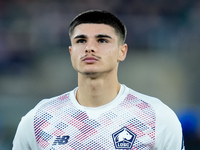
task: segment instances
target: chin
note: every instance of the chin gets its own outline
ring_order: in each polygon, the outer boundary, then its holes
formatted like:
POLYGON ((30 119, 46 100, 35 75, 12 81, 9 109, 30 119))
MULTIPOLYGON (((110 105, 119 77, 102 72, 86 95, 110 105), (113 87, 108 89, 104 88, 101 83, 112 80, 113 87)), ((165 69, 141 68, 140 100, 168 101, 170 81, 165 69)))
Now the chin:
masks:
POLYGON ((84 75, 90 78, 94 79, 99 77, 101 75, 99 73, 95 72, 85 72, 84 75))
POLYGON ((99 73, 95 72, 86 72, 83 74, 88 75, 97 75, 99 73))
POLYGON ((81 70, 82 72, 83 73, 88 75, 92 74, 90 75, 97 74, 99 72, 101 72, 99 68, 93 67, 88 67, 86 68, 85 68, 81 70))

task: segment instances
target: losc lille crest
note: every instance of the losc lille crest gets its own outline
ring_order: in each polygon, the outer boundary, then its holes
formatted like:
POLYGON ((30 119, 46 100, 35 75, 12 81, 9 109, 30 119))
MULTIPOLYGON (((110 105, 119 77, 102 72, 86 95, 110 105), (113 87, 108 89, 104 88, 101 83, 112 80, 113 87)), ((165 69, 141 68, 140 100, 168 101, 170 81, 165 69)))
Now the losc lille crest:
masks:
POLYGON ((135 140, 137 135, 127 128, 125 127, 122 128, 114 133, 113 132, 112 136, 114 143, 116 149, 131 149, 132 146, 135 140))

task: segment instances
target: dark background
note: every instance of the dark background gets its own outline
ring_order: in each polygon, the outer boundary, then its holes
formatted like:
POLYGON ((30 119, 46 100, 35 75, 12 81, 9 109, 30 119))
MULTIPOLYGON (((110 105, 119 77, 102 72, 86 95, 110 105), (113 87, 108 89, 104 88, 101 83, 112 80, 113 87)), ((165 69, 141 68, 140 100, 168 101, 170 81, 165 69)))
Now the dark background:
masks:
POLYGON ((35 106, 40 100, 58 95, 73 89, 77 86, 77 75, 71 65, 68 47, 70 44, 67 29, 70 22, 78 13, 90 9, 102 9, 110 11, 115 14, 126 24, 128 31, 127 39, 126 41, 129 46, 128 56, 125 61, 120 64, 119 71, 119 82, 125 84, 136 91, 159 98, 176 112, 182 124, 185 141, 186 150, 195 150, 200 149, 200 66, 200 0, 72 0, 1 0, 0 3, 0 150, 10 150, 12 146, 12 142, 18 124, 22 116, 35 106))

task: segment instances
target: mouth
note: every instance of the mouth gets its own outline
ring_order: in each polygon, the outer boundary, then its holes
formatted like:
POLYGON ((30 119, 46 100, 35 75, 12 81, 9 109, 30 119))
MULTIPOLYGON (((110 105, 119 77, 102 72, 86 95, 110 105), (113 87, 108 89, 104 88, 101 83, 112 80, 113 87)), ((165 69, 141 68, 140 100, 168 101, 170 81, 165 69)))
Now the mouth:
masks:
POLYGON ((96 62, 99 61, 97 58, 93 57, 85 57, 82 61, 86 63, 91 64, 96 62))
POLYGON ((90 56, 87 55, 87 54, 85 55, 84 56, 80 58, 83 62, 90 64, 94 63, 100 60, 102 58, 93 54, 90 56))

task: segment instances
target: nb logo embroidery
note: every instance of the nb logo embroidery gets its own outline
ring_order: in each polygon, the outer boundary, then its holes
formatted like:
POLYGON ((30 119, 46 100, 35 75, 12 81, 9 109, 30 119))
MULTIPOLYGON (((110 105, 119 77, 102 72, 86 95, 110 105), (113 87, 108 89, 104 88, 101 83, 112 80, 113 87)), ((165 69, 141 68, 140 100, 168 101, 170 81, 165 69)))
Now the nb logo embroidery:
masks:
POLYGON ((131 149, 132 146, 135 140, 137 135, 127 128, 125 127, 122 128, 114 133, 113 132, 112 136, 114 143, 116 149, 131 149))
POLYGON ((60 145, 64 145, 64 144, 68 143, 68 138, 69 140, 70 136, 64 136, 60 137, 62 136, 57 136, 55 140, 52 145, 56 145, 56 144, 60 145))

